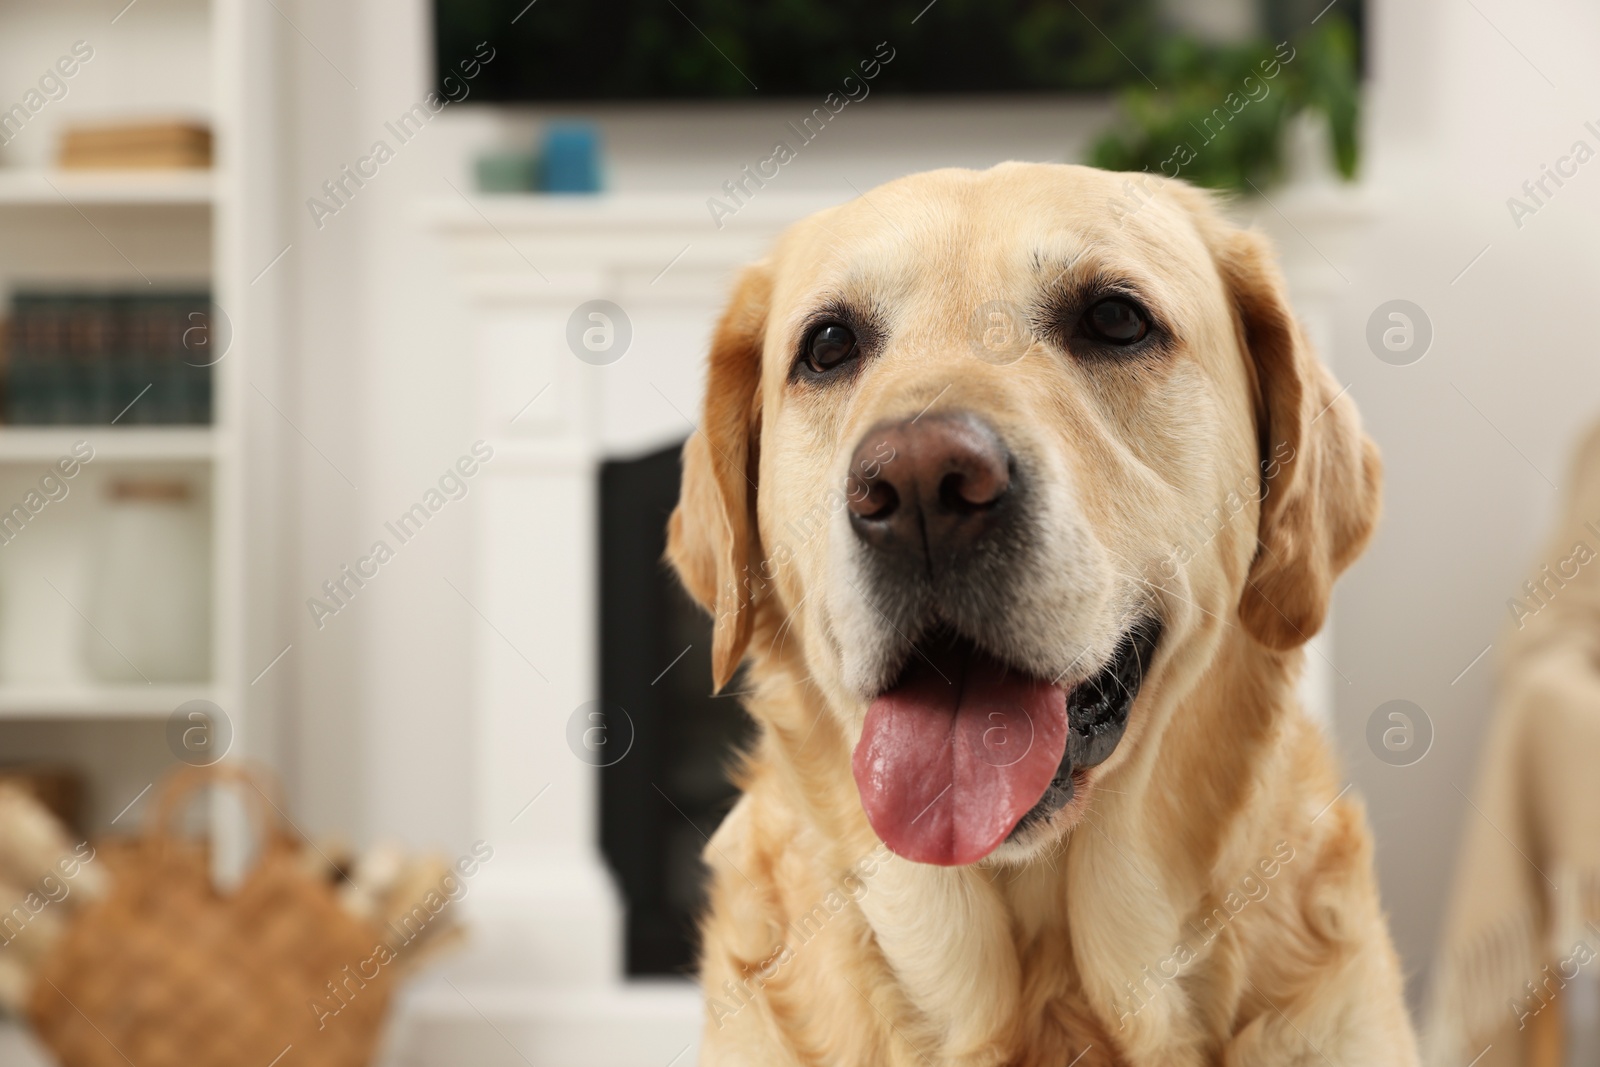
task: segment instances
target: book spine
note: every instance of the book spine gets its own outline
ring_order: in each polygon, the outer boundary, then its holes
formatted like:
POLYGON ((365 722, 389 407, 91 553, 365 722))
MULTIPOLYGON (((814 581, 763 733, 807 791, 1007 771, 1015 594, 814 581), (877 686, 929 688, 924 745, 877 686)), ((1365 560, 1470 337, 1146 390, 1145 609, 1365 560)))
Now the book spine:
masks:
POLYGON ((1 374, 0 417, 13 424, 109 425, 166 424, 209 424, 212 420, 214 370, 209 345, 184 342, 210 332, 211 303, 208 293, 131 294, 18 292, 12 296, 9 347, 1 374))
POLYGON ((195 367, 186 367, 190 378, 190 421, 204 426, 213 423, 213 398, 219 355, 227 341, 221 334, 210 293, 197 296, 197 306, 203 315, 206 333, 206 345, 200 350, 204 355, 197 357, 191 356, 191 361, 203 365, 195 367))
POLYGON ((10 312, 9 343, 7 357, 5 395, 5 421, 14 424, 24 422, 23 415, 26 408, 26 396, 29 388, 28 371, 35 329, 34 312, 27 297, 19 293, 12 296, 10 312))
POLYGON ((81 412, 77 421, 87 424, 105 424, 115 413, 115 389, 111 374, 117 336, 116 308, 113 300, 105 296, 98 296, 85 301, 85 313, 88 348, 84 371, 84 392, 81 412))

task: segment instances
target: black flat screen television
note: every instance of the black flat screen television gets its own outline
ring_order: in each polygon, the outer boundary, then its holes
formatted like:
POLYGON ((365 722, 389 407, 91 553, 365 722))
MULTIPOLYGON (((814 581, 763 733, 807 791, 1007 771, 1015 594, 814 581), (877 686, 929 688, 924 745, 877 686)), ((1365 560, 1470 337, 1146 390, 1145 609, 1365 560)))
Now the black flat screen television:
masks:
POLYGON ((1153 0, 895 0, 862 4, 836 0, 513 0, 434 0, 437 79, 472 71, 469 100, 479 102, 671 101, 841 97, 866 92, 897 94, 1016 94, 1103 90, 1138 77, 1159 42, 1157 7, 1153 0))

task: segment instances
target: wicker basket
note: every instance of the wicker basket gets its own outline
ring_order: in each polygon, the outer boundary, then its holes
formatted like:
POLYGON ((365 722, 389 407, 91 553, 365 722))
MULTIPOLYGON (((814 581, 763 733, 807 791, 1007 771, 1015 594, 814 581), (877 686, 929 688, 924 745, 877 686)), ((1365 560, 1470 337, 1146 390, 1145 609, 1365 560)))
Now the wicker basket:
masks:
POLYGON ((268 1067, 281 1059, 286 1067, 355 1067, 371 1061, 394 981, 392 958, 379 929, 342 911, 330 886, 306 874, 297 856, 300 847, 270 796, 271 780, 233 765, 181 769, 164 781, 154 800, 144 833, 123 847, 101 849, 114 882, 110 893, 81 914, 40 970, 30 1005, 30 1016, 40 1038, 67 1067, 234 1067, 245 1064, 268 1067), (220 894, 212 885, 208 847, 177 835, 173 823, 197 790, 222 781, 241 787, 259 830, 260 849, 254 867, 235 891, 220 894))

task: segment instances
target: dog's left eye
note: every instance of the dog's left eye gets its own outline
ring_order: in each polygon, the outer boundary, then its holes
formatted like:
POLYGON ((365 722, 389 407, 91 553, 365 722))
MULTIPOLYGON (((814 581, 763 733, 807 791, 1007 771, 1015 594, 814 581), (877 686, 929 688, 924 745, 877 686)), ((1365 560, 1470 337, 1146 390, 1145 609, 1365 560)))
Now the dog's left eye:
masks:
POLYGON ((1149 329, 1148 317, 1142 308, 1130 300, 1120 297, 1109 297, 1098 301, 1085 311, 1082 322, 1085 333, 1098 342, 1115 346, 1128 346, 1136 343, 1145 337, 1149 329))
POLYGON ((805 362, 812 372, 821 373, 840 366, 856 356, 858 352, 857 338, 851 329, 839 323, 827 323, 814 328, 806 339, 803 349, 805 362))

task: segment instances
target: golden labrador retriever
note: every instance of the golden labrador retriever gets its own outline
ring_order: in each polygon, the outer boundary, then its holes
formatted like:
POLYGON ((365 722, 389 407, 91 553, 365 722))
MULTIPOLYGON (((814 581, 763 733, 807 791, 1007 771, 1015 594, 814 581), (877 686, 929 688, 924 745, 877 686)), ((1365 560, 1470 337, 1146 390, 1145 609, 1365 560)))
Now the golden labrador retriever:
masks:
POLYGON ((741 771, 742 797, 708 845, 712 902, 703 929, 702 979, 708 1006, 701 1062, 716 1065, 1399 1065, 1417 1061, 1397 964, 1376 895, 1364 811, 1342 789, 1324 737, 1293 697, 1305 642, 1323 623, 1334 578, 1365 545, 1379 510, 1380 461, 1353 408, 1306 345, 1265 242, 1226 223, 1204 194, 1174 181, 1132 212, 1121 176, 1075 166, 1008 164, 982 172, 947 170, 907 177, 797 224, 741 278, 713 339, 702 425, 685 447, 682 497, 669 527, 669 557, 691 594, 714 615, 713 675, 721 688, 748 659, 748 708, 762 730, 741 771))

